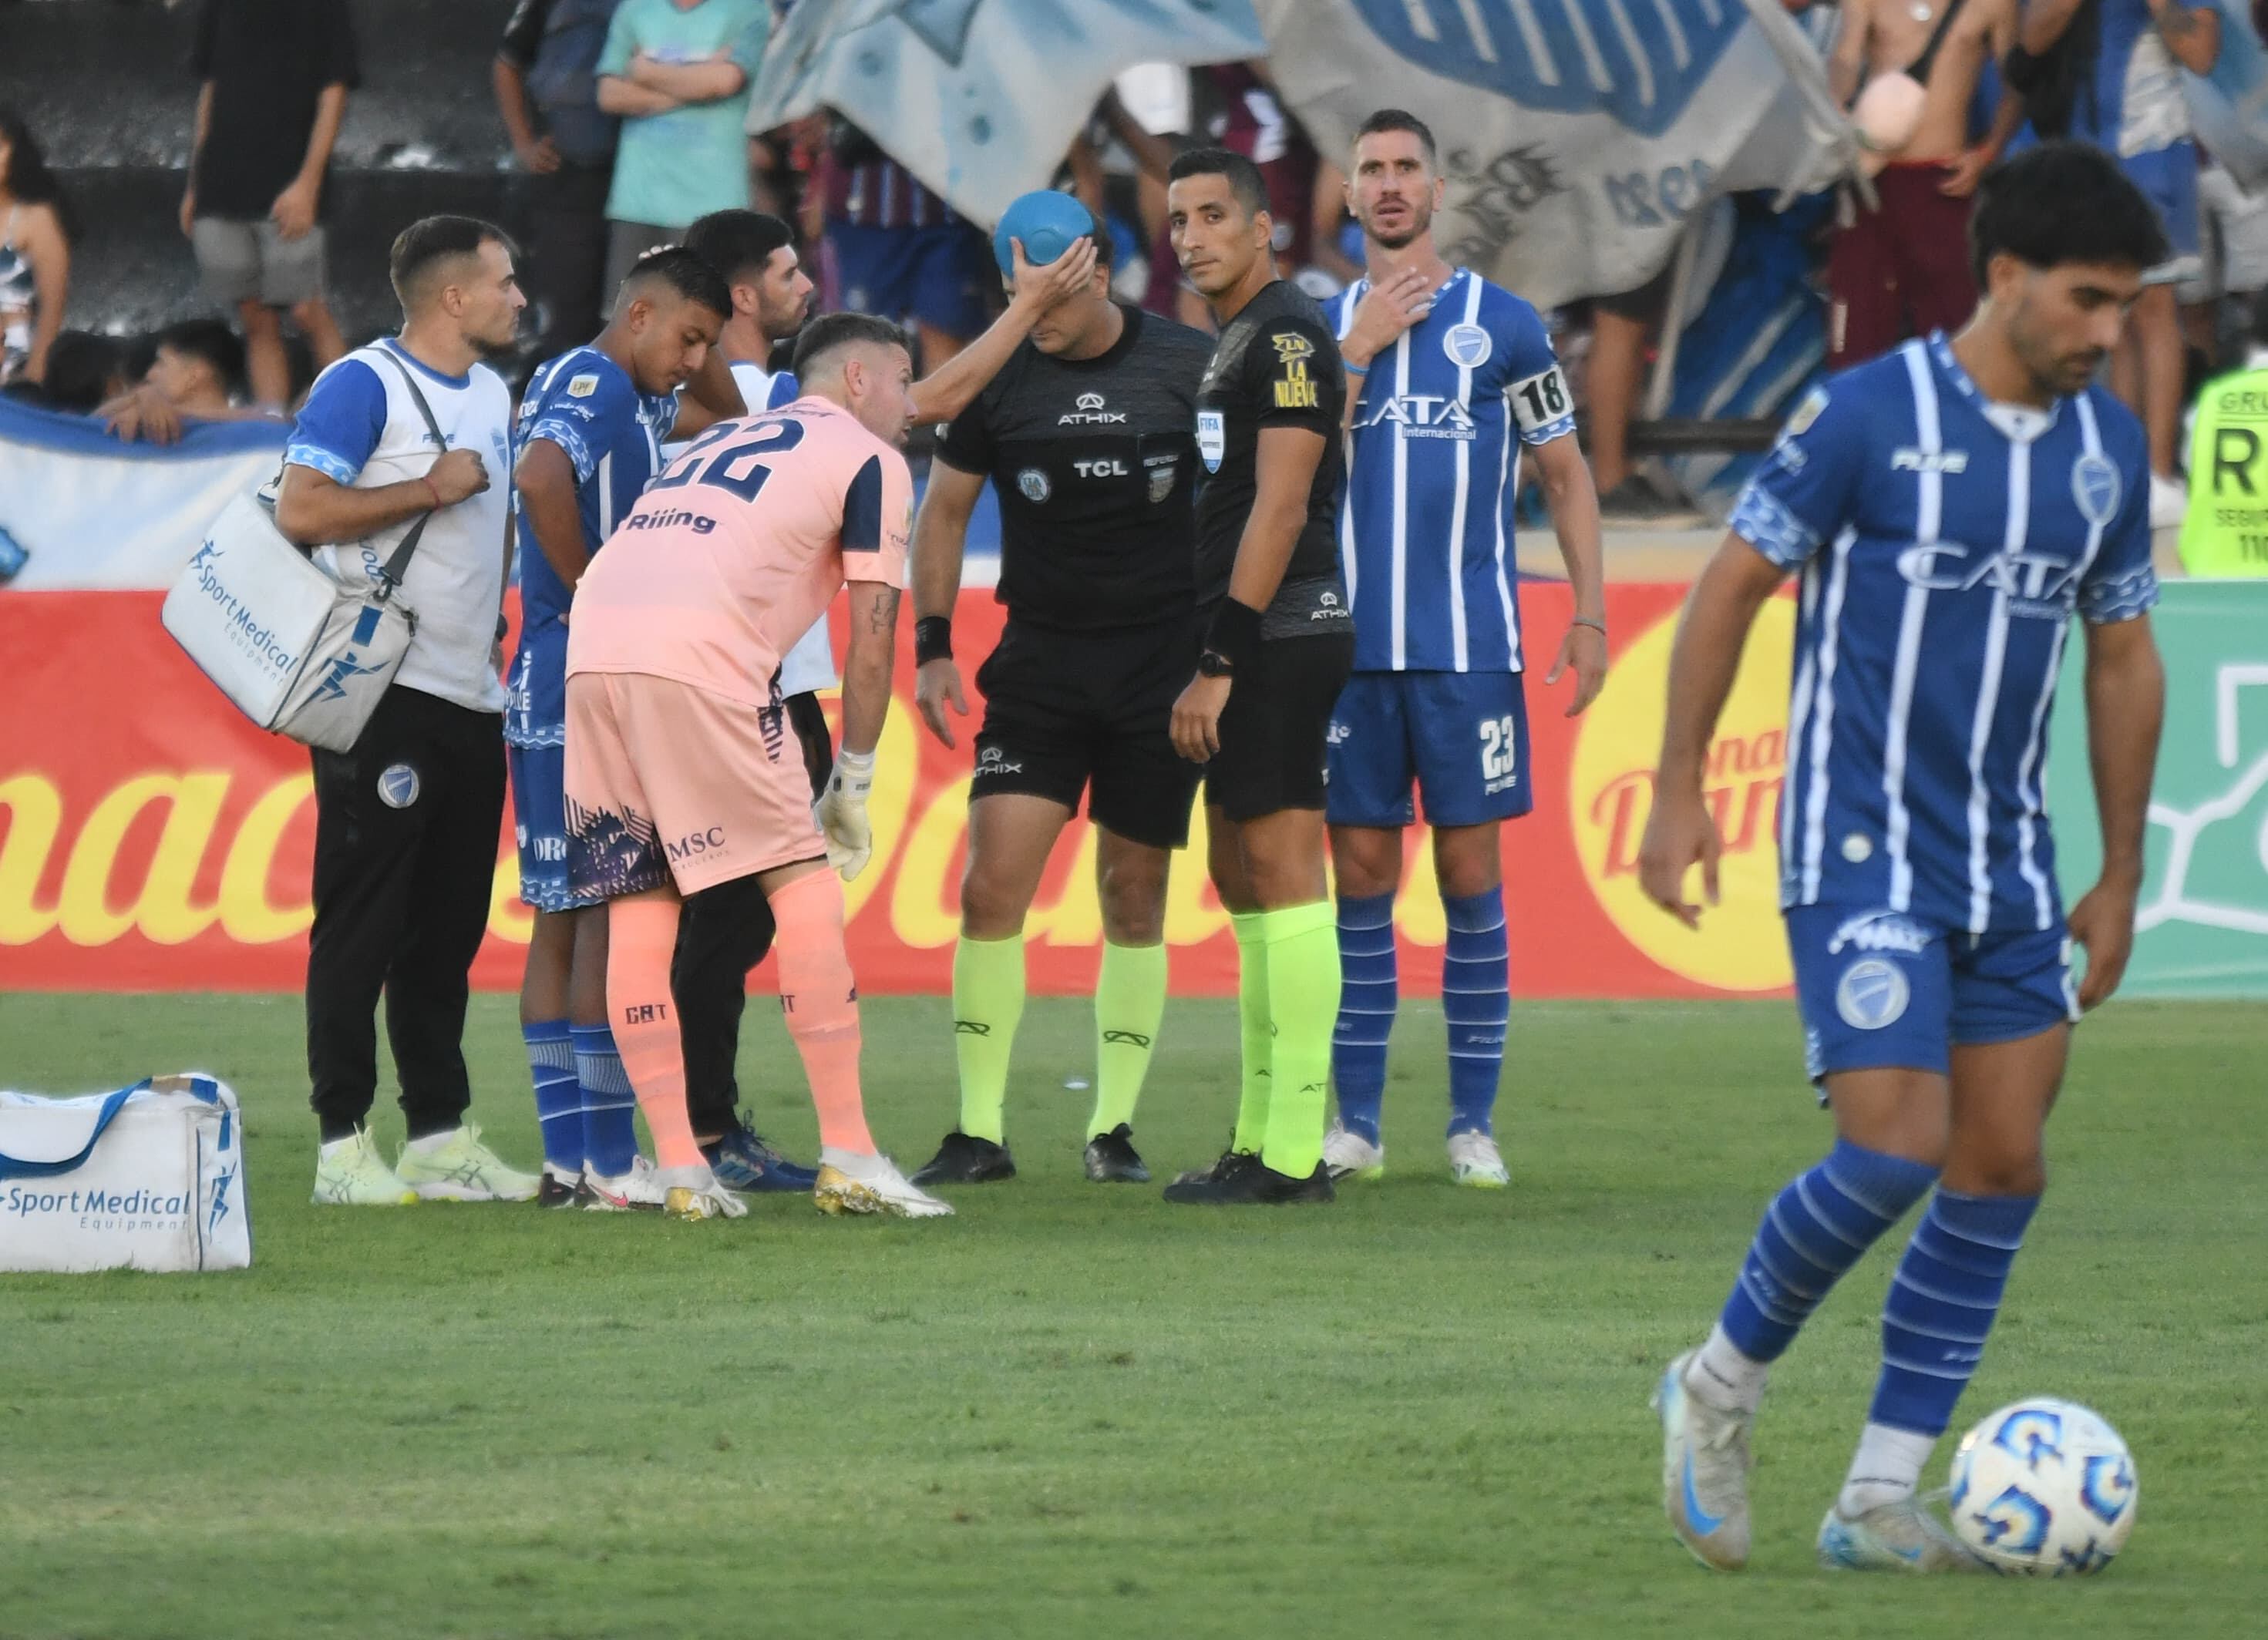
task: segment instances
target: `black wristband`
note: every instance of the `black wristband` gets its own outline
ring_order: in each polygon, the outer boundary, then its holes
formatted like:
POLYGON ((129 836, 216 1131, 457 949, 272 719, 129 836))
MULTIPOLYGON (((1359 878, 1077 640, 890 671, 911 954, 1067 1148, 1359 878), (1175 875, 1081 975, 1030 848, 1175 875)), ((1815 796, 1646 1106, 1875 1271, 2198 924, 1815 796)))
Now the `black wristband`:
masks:
POLYGON ((952 658, 951 619, 946 615, 918 618, 915 624, 914 643, 917 665, 924 665, 932 660, 952 658))
POLYGON ((1233 598, 1224 598, 1211 619, 1204 647, 1228 661, 1233 667, 1242 668, 1256 660, 1262 637, 1262 613, 1233 598))

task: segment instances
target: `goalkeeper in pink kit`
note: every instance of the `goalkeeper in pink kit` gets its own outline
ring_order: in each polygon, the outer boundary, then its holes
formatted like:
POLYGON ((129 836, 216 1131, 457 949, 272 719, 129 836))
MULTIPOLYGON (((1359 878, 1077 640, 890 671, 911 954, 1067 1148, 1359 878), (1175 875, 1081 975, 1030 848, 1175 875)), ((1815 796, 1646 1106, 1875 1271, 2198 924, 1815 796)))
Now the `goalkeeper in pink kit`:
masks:
POLYGON ((622 1061, 655 1142, 668 1212, 681 1217, 739 1217, 746 1209, 713 1178, 687 1115, 684 1061, 669 976, 683 901, 701 897, 705 910, 683 960, 696 973, 721 964, 743 975, 759 952, 767 902, 777 924, 783 1011, 812 1086, 823 1147, 814 1198, 824 1210, 931 1217, 952 1210, 909 1184, 873 1143, 862 1111, 857 994, 845 949, 841 877, 855 879, 872 850, 865 801, 890 694, 896 621, 910 533, 912 483, 898 444, 913 416, 909 351, 895 326, 857 313, 816 320, 799 339, 794 366, 803 395, 780 410, 717 424, 675 459, 618 527, 628 549, 599 555, 578 588, 569 624, 565 778, 570 882, 608 902, 608 1008, 622 1061), (781 658, 848 584, 850 629, 836 771, 816 807, 777 678, 781 658))

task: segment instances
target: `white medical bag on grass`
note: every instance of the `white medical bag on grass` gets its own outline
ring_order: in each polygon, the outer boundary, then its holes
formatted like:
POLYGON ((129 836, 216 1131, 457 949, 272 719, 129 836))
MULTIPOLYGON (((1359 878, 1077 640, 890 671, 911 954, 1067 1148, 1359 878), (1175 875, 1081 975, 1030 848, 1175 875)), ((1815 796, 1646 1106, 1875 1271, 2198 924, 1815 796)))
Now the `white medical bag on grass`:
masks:
POLYGON ((74 1272, 120 1268, 161 1271, 245 1269, 252 1259, 244 1178, 242 1121, 233 1091, 210 1076, 179 1075, 154 1078, 106 1094, 55 1099, 0 1090, 0 1271, 74 1272))

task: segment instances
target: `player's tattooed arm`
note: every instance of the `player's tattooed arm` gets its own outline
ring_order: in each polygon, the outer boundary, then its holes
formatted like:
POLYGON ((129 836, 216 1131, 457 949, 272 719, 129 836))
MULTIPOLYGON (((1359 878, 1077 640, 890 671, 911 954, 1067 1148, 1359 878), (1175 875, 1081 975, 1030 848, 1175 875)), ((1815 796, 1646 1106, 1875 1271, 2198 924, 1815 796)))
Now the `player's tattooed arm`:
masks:
POLYGON ((1718 903, 1718 864, 1722 842, 1703 793, 1703 779, 1710 742, 1738 669, 1741 654, 1759 611, 1786 577, 1786 571, 1737 534, 1728 535, 1694 586, 1677 629, 1670 662, 1666 721, 1653 805, 1639 852, 1640 885, 1646 896, 1690 927, 1697 926, 1703 906, 1685 900, 1684 882, 1691 866, 1701 866, 1704 904, 1718 903))
POLYGON ((846 587, 849 607, 848 640, 842 692, 842 746, 854 754, 871 754, 878 743, 889 705, 901 593, 897 588, 880 582, 852 580, 846 587))
POLYGON ((1091 239, 1081 238, 1052 262, 1036 267, 1026 261, 1021 240, 1012 240, 1012 298, 1006 310, 979 337, 911 388, 917 425, 950 421, 973 402, 1030 333, 1042 313, 1093 280, 1098 269, 1095 248, 1091 239))
POLYGON ((2098 883, 2073 908, 2068 919, 2073 938, 2088 951, 2088 967, 2078 992, 2080 1006, 2090 1010, 2114 992, 2131 952, 2137 904, 2141 886, 2149 796, 2164 712, 2165 675, 2147 615, 2086 628, 2085 691, 2090 765, 2102 834, 2103 864, 2098 883))

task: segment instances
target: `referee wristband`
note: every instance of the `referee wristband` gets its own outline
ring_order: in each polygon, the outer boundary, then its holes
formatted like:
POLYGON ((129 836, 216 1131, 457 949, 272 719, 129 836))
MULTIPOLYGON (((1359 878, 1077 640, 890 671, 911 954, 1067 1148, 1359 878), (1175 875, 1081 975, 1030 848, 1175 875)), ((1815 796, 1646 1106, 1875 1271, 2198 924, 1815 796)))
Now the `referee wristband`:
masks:
POLYGON ((1242 668, 1255 660, 1262 637, 1262 613, 1232 597, 1223 599, 1210 621, 1204 647, 1228 661, 1233 668, 1242 668))
POLYGON ((938 659, 950 659, 953 656, 950 618, 946 616, 931 616, 918 619, 915 624, 914 643, 917 666, 938 659))

